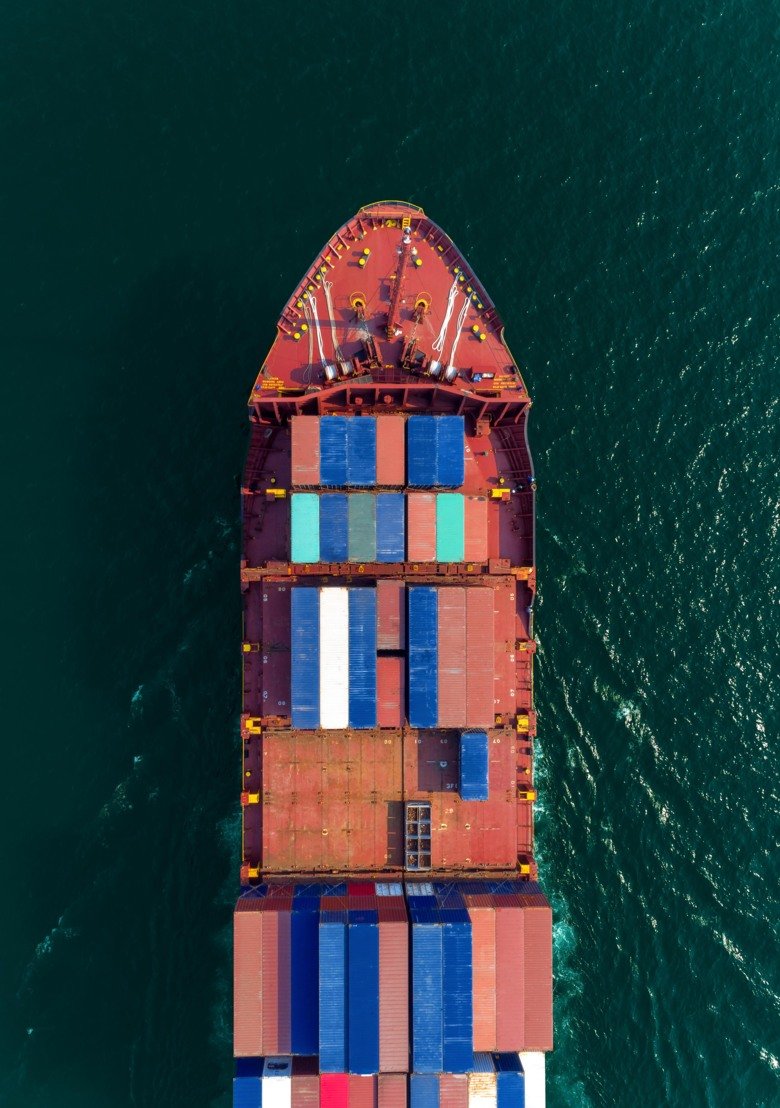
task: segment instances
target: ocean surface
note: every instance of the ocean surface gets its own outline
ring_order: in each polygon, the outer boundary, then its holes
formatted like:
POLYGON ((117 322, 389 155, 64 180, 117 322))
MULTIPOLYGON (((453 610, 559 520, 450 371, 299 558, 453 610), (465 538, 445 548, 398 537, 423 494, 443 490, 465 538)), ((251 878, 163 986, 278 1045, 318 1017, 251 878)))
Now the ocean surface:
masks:
POLYGON ((326 237, 362 203, 390 196, 416 201, 456 239, 496 301, 535 401, 531 433, 538 480, 539 787, 538 844, 543 882, 555 908, 555 1052, 549 1060, 549 1106, 768 1106, 780 1104, 778 782, 778 233, 780 109, 779 8, 774 0, 443 3, 88 2, 4 4, 0 19, 2 278, 3 727, 0 820, 0 1104, 5 1108, 221 1108, 230 1104, 230 917, 239 851, 238 482, 246 441, 245 399, 285 298, 326 237))

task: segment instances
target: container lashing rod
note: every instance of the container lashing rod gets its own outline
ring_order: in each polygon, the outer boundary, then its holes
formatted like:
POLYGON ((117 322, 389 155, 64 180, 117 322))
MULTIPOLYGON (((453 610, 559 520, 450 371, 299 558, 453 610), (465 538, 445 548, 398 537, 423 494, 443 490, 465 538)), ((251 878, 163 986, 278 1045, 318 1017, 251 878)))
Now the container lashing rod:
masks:
POLYGON ((411 234, 408 228, 404 231, 402 242, 398 248, 398 258, 387 324, 387 329, 386 333, 389 340, 396 338, 396 332, 398 324, 398 317, 403 285, 403 281, 409 258, 412 252, 412 243, 411 234))

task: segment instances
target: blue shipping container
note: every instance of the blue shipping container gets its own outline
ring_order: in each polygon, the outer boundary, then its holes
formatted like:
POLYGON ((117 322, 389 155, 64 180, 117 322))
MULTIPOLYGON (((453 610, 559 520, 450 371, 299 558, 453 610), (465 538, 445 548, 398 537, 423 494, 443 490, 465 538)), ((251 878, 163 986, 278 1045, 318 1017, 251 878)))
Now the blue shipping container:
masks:
POLYGON ((441 924, 412 923, 412 1049, 413 1069, 420 1073, 440 1073, 443 1069, 443 1028, 442 1019, 443 997, 443 974, 442 953, 443 931, 441 924))
POLYGON ((497 1072, 497 1108, 525 1108, 525 1081, 523 1072, 497 1072))
POLYGON ((437 424, 439 417, 431 416, 412 416, 407 419, 406 432, 407 460, 407 481, 409 486, 427 488, 437 485, 437 424))
POLYGON ((319 596, 316 588, 295 588, 291 589, 291 676, 292 724, 294 728, 307 729, 317 728, 319 724, 319 596))
POLYGON ((321 1072, 347 1073, 347 1023, 348 1001, 347 976, 347 912, 328 912, 321 914, 319 925, 319 1063, 321 1072))
POLYGON ((262 1102, 262 1083, 260 1077, 235 1077, 233 1083, 233 1108, 261 1108, 262 1102))
POLYGON ((347 439, 349 418, 339 416, 327 416, 320 419, 320 482, 322 486, 340 487, 348 485, 347 458, 347 439))
POLYGON ((486 801, 489 795, 489 746, 487 733, 483 731, 470 731, 461 733, 460 743, 459 793, 463 800, 486 801))
POLYGON ((379 939, 377 922, 354 922, 351 918, 349 926, 348 955, 348 978, 349 1000, 348 1025, 348 1067, 351 1074, 373 1074, 379 1071, 379 939))
POLYGON ((467 1073, 471 1068, 473 1057, 472 962, 472 937, 470 920, 466 909, 456 910, 445 910, 443 928, 443 1070, 449 1073, 467 1073))
POLYGON ((361 416, 348 419, 347 438, 347 483, 351 486, 371 486, 376 484, 376 452, 377 448, 376 417, 361 416))
POLYGON ((348 558, 348 499, 345 493, 334 493, 321 495, 319 499, 320 515, 319 531, 320 551, 320 560, 324 562, 346 562, 348 558))
POLYGON ((318 1050, 318 980, 319 974, 318 897, 301 897, 295 899, 291 920, 291 1045, 293 1054, 314 1055, 318 1050))
POLYGON ((438 690, 437 669, 438 647, 438 618, 437 589, 430 587, 413 587, 408 589, 408 662, 409 694, 408 715, 411 726, 418 728, 436 727, 438 719, 438 690))
POLYGON ((465 425, 463 416, 441 416, 437 418, 436 441, 436 486, 458 488, 463 485, 465 477, 465 425))
POLYGON ((378 562, 387 563, 396 563, 405 561, 405 497, 403 493, 383 493, 376 496, 376 557, 378 562))
POLYGON ((440 1108, 440 1081, 438 1075, 428 1074, 411 1074, 409 1080, 410 1108, 440 1108))
POLYGON ((349 616, 349 726, 355 728, 374 728, 377 721, 377 615, 376 592, 374 588, 351 588, 348 594, 349 616))

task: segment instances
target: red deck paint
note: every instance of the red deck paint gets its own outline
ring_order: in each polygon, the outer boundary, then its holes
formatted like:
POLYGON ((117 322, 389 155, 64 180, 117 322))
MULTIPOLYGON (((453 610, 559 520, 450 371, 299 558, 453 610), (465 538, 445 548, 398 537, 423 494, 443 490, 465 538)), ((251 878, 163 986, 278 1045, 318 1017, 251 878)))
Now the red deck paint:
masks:
POLYGON ((410 562, 436 562, 436 504, 435 495, 431 493, 409 492, 407 496, 407 557, 410 562))
POLYGON ((437 596, 438 612, 438 722, 441 727, 464 727, 467 721, 466 696, 466 589, 459 587, 439 588, 437 596))
POLYGON ((405 483, 405 419, 399 415, 379 415, 377 419, 377 486, 386 486, 403 487, 405 483))

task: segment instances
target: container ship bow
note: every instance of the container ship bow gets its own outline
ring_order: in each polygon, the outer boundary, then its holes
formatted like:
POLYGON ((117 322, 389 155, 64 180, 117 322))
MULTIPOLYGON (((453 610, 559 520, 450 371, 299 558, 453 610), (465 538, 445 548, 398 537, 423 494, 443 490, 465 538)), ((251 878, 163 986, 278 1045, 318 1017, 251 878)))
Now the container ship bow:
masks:
POLYGON ((533 707, 534 482, 526 432, 531 402, 491 299, 454 243, 421 209, 405 202, 383 202, 364 207, 328 240, 285 306, 249 399, 251 437, 243 481, 243 651, 241 892, 234 913, 234 1103, 236 1107, 407 1108, 544 1105, 544 1053, 552 1048, 552 928, 550 907, 537 882, 533 835, 535 713, 533 707))

